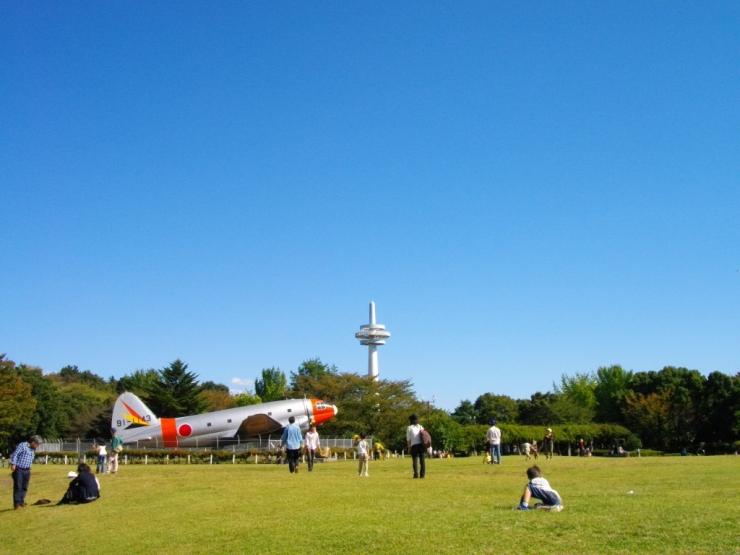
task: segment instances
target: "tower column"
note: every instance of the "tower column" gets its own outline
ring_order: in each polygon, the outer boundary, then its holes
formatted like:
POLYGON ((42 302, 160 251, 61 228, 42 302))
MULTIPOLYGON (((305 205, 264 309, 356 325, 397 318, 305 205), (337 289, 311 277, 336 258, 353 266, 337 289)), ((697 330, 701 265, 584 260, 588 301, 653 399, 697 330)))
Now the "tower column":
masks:
POLYGON ((377 346, 373 345, 368 345, 368 376, 377 381, 379 375, 378 360, 378 353, 377 346))
POLYGON ((369 305, 369 323, 360 327, 360 331, 355 334, 355 338, 359 340, 361 345, 368 347, 368 376, 377 381, 379 375, 378 352, 378 347, 384 345, 390 337, 390 332, 386 330, 384 325, 376 324, 376 311, 375 304, 372 300, 369 305))

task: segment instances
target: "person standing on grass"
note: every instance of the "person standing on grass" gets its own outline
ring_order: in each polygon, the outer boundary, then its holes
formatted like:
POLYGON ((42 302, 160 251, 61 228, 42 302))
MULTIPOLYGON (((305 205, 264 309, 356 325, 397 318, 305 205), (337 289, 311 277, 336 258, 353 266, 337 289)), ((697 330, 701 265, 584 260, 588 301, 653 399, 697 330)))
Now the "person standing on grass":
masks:
POLYGON ((365 433, 360 433, 356 446, 356 451, 359 463, 358 468, 358 472, 359 476, 369 477, 368 470, 369 448, 365 433))
POLYGON ((10 462, 11 474, 13 482, 13 497, 14 509, 20 509, 26 506, 25 498, 30 481, 31 467, 35 457, 35 452, 42 442, 42 438, 38 435, 34 435, 26 442, 22 442, 17 445, 10 457, 10 462))
POLYGON ((489 419, 490 428, 487 430, 486 437, 490 449, 491 459, 491 464, 500 464, 501 460, 501 430, 496 425, 496 419, 489 419))
POLYGON ((316 452, 320 447, 320 441, 318 431, 317 433, 315 424, 311 424, 310 428, 305 437, 305 451, 307 460, 308 470, 310 472, 312 471, 316 452))
POLYGON ((546 432, 542 441, 542 445, 541 450, 545 453, 546 459, 550 459, 553 457, 554 443, 554 436, 553 432, 551 428, 546 428, 546 432))
POLYGON ((421 436, 421 432, 423 428, 419 423, 418 415, 412 414, 409 419, 410 424, 407 428, 406 436, 407 442, 407 447, 412 455, 413 475, 414 479, 425 477, 425 450, 421 436))
POLYGON ((101 442, 97 447, 97 459, 96 474, 105 473, 106 469, 107 452, 105 444, 101 442))
POLYGON ((281 439, 282 446, 286 449, 290 473, 298 473, 298 469, 299 459, 302 442, 302 436, 300 428, 295 422, 294 416, 289 416, 289 424, 284 430, 281 439))
POLYGON ((111 473, 116 473, 118 469, 118 459, 119 455, 123 448, 123 442, 121 438, 117 434, 116 430, 112 428, 111 451, 108 458, 108 471, 111 473))

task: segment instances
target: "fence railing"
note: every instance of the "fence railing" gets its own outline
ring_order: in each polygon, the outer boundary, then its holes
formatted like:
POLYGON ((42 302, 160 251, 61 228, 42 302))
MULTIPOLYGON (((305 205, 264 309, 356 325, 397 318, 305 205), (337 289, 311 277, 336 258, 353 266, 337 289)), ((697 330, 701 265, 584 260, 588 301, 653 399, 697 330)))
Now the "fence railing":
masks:
MULTIPOLYGON (((279 450, 281 446, 280 437, 270 436, 255 440, 221 439, 202 446, 176 447, 180 451, 227 450, 235 452, 252 451, 259 451, 270 452, 279 450)), ((67 438, 54 440, 46 440, 39 446, 38 451, 48 453, 69 452, 84 453, 92 450, 100 443, 94 439, 67 438)), ((320 438, 321 448, 348 449, 353 448, 353 440, 349 438, 320 438)), ((148 441, 146 442, 135 442, 126 444, 127 448, 146 450, 160 450, 166 447, 157 441, 148 441)))

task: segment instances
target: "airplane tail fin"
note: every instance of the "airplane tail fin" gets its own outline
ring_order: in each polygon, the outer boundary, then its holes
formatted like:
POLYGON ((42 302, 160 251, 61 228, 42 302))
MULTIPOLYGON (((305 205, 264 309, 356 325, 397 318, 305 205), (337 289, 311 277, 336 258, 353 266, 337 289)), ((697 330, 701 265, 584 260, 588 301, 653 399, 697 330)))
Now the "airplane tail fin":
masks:
POLYGON ((111 428, 117 432, 121 438, 125 440, 125 435, 124 430, 129 430, 159 424, 159 420, 140 398, 131 392, 124 392, 116 400, 113 410, 111 424, 111 428))

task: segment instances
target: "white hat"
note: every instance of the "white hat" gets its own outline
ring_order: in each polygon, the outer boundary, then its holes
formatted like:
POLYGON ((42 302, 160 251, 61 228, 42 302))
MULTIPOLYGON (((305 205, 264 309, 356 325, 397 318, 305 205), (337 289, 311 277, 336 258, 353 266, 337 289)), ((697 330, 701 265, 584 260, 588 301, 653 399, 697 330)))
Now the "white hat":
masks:
POLYGON ((69 471, 67 475, 68 478, 72 479, 77 477, 77 473, 73 471, 69 471))

